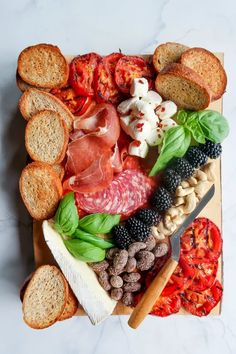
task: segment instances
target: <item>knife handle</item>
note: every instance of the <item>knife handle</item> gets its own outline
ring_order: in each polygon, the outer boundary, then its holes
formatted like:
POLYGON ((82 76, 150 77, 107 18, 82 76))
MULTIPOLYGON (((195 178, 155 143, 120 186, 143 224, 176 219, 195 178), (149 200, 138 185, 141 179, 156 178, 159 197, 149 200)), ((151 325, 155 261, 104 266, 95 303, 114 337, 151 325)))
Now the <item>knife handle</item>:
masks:
POLYGON ((169 258, 165 264, 156 276, 144 294, 142 298, 133 311, 129 319, 128 323, 131 328, 136 329, 151 311, 154 305, 158 299, 178 264, 179 263, 171 258, 169 258))

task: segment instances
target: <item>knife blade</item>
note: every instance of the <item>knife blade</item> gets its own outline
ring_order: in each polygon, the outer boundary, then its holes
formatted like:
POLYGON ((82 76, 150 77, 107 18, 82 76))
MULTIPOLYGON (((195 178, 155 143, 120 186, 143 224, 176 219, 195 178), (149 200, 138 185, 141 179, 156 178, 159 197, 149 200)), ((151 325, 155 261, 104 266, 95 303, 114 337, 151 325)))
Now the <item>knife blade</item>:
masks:
POLYGON ((214 183, 203 197, 191 214, 187 216, 185 220, 179 228, 173 234, 170 238, 171 250, 171 255, 163 267, 158 273, 146 291, 138 304, 135 308, 130 317, 128 323, 131 328, 136 329, 144 319, 150 312, 161 294, 163 290, 177 266, 179 261, 180 253, 180 240, 183 233, 199 214, 209 202, 213 196, 215 192, 215 188, 214 183))
POLYGON ((206 194, 205 194, 196 207, 186 218, 179 228, 174 232, 170 238, 171 250, 171 256, 174 260, 179 261, 180 253, 180 239, 183 233, 199 214, 204 208, 206 206, 213 196, 215 192, 215 185, 213 184, 206 194))

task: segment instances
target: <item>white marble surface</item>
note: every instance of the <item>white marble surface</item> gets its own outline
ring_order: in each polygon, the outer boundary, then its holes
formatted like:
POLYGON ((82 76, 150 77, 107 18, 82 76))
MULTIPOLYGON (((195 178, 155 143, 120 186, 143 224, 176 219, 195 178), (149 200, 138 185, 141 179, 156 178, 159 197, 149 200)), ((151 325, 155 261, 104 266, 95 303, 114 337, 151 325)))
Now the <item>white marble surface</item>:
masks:
POLYGON ((235 282, 236 256, 236 228, 235 224, 236 210, 235 166, 236 106, 235 84, 236 80, 236 2, 232 0, 200 0, 196 1, 184 0, 141 0, 111 1, 105 0, 96 1, 86 0, 55 1, 43 0, 1 1, 0 28, 0 127, 1 134, 0 179, 1 190, 0 210, 0 354, 58 353, 107 354, 114 353, 140 354, 145 352, 165 354, 221 354, 236 353, 236 287, 235 282), (42 331, 31 330, 22 322, 21 304, 18 297, 18 287, 28 272, 33 268, 32 237, 30 220, 19 198, 17 180, 25 160, 25 154, 23 136, 25 123, 17 110, 17 101, 19 94, 15 86, 16 57, 23 47, 39 42, 46 42, 58 44, 64 53, 79 53, 93 51, 107 53, 121 49, 127 53, 152 52, 156 44, 165 41, 178 41, 193 46, 205 46, 211 50, 225 52, 225 65, 229 79, 227 91, 224 97, 224 113, 231 123, 231 134, 224 144, 223 165, 223 208, 224 230, 224 299, 221 317, 198 318, 177 316, 164 319, 150 318, 136 332, 128 328, 126 317, 112 317, 98 327, 92 327, 87 318, 74 318, 42 331))

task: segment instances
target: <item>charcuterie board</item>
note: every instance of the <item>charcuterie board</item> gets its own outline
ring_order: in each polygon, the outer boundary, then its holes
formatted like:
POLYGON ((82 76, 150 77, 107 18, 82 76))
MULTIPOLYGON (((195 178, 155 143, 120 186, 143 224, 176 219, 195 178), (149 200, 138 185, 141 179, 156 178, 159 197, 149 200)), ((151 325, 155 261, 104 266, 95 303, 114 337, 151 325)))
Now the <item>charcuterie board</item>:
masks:
MULTIPOLYGON (((200 215, 208 218, 212 220, 219 228, 222 233, 222 210, 221 187, 221 163, 219 158, 216 163, 216 179, 215 183, 216 191, 214 196, 207 206, 200 215)), ((40 222, 33 221, 33 237, 34 249, 35 263, 36 267, 45 264, 54 264, 55 262, 51 253, 44 240, 42 232, 42 223, 40 222)), ((129 307, 127 307, 121 303, 118 303, 112 315, 126 315, 131 313, 132 309, 129 307)), ((222 99, 219 99, 211 104, 209 108, 216 111, 222 113, 222 99)), ((217 277, 222 283, 223 279, 223 261, 221 258, 220 265, 218 271, 217 277)), ((221 311, 221 302, 211 312, 212 315, 219 315, 221 311)), ((76 314, 80 316, 86 314, 82 308, 79 308, 76 314)), ((216 55, 220 60, 223 64, 223 53, 217 53, 216 55)), ((185 314, 189 314, 182 309, 178 314, 187 315, 185 314)), ((67 60, 70 61, 72 57, 68 55, 67 60)), ((149 56, 145 56, 146 58, 149 56)))

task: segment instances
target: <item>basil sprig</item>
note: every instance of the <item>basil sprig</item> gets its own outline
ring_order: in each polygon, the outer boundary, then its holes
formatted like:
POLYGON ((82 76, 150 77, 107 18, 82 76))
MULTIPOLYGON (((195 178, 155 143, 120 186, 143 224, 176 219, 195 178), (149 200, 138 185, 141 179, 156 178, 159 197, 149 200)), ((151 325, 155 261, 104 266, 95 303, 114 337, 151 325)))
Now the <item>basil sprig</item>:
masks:
POLYGON ((101 261, 105 259, 105 250, 95 246, 93 244, 86 242, 82 240, 74 239, 70 239, 72 240, 64 240, 64 243, 67 249, 72 255, 74 257, 82 261, 87 262, 97 262, 101 261))
POLYGON ((227 120, 218 112, 210 110, 199 111, 197 112, 194 111, 180 110, 177 115, 177 121, 179 126, 171 128, 165 132, 161 150, 157 160, 149 175, 153 176, 160 171, 165 168, 172 158, 184 156, 190 144, 191 140, 193 140, 197 143, 202 144, 206 143, 206 139, 216 143, 221 143, 226 138, 229 133, 229 126, 227 120))
POLYGON ((104 239, 98 236, 87 233, 87 232, 80 229, 76 229, 73 235, 73 238, 79 239, 90 243, 95 246, 99 247, 103 249, 108 249, 114 247, 114 242, 113 244, 112 240, 106 239, 104 239))
POLYGON ((74 193, 70 192, 64 196, 60 203, 56 213, 55 216, 54 220, 55 224, 54 223, 55 228, 61 235, 66 236, 70 236, 74 233, 78 226, 79 220, 77 209, 75 204, 74 193))
POLYGON ((169 161, 174 157, 182 157, 186 152, 190 144, 191 140, 191 135, 188 129, 183 126, 176 126, 169 129, 165 132, 161 150, 160 154, 158 158, 149 175, 150 176, 154 176, 156 173, 165 168, 169 161))
POLYGON ((106 234, 111 232, 111 230, 115 225, 119 224, 120 219, 120 215, 112 215, 104 213, 96 213, 83 217, 79 222, 79 228, 89 233, 94 234, 100 234, 98 233, 106 234))

